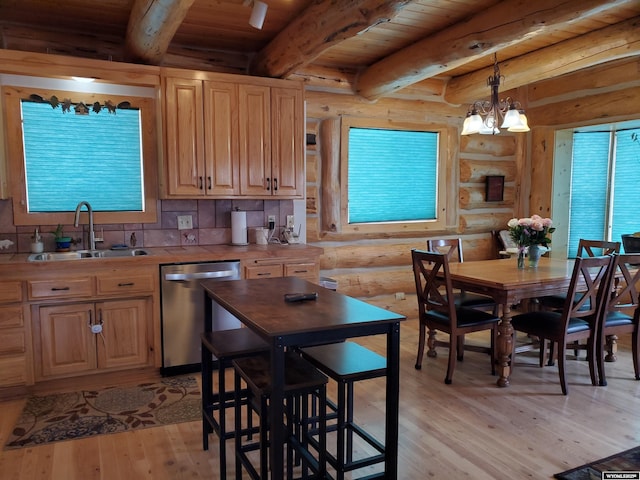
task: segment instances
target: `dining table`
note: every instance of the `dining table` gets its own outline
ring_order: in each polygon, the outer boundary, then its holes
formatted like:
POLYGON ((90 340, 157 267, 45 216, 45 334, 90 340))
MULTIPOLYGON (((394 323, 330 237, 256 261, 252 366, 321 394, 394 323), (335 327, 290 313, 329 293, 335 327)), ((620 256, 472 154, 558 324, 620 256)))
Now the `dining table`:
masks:
POLYGON ((384 471, 374 478, 396 479, 398 458, 399 374, 400 350, 400 322, 406 320, 404 316, 320 286, 297 277, 233 280, 226 281, 206 280, 201 283, 205 292, 205 330, 211 331, 212 300, 238 318, 246 328, 250 328, 270 345, 270 364, 272 384, 268 423, 271 427, 269 453, 271 478, 281 480, 284 476, 284 453, 285 433, 284 428, 274 428, 282 423, 284 411, 284 391, 285 351, 294 347, 342 341, 351 338, 378 335, 386 335, 386 380, 384 461, 384 471), (285 294, 316 293, 316 298, 291 302, 285 301, 285 294))
POLYGON ((514 338, 514 331, 511 323, 512 313, 512 306, 520 304, 524 300, 567 292, 570 283, 574 264, 574 260, 545 257, 541 257, 536 268, 530 267, 525 263, 525 268, 518 268, 515 258, 473 261, 449 264, 449 272, 453 287, 467 291, 491 296, 501 307, 501 320, 498 325, 497 356, 497 386, 508 387, 510 383, 511 361, 514 338))

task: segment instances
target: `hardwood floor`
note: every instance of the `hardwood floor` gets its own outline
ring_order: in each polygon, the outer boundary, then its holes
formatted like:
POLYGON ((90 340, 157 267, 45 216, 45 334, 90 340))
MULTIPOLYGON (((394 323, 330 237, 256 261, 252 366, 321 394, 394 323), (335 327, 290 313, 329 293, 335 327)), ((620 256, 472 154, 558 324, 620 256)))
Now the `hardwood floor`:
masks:
MULTIPOLYGON (((497 388, 486 355, 469 351, 456 368, 452 385, 444 385, 447 350, 441 347, 437 359, 425 357, 421 372, 414 369, 417 340, 417 321, 409 320, 402 324, 399 477, 403 479, 431 478, 516 479, 550 479, 553 474, 640 444, 640 381, 634 380, 628 338, 621 339, 618 362, 607 366, 608 387, 590 386, 587 363, 583 360, 568 360, 569 396, 562 396, 556 367, 538 368, 536 353, 518 354, 510 388, 497 388)), ((211 436, 209 452, 202 451, 200 421, 22 449, 0 451, 0 477, 4 480, 53 479, 57 480, 170 479, 217 479, 217 437, 211 436)), ((359 383, 356 387, 357 422, 383 439, 384 382, 377 379, 359 383)), ((4 444, 25 400, 0 402, 0 441, 4 444)), ((360 339, 365 346, 384 354, 383 338, 360 339)), ((233 460, 229 457, 228 464, 233 475, 233 460)), ((479 342, 484 339, 475 336, 470 341, 479 342)))

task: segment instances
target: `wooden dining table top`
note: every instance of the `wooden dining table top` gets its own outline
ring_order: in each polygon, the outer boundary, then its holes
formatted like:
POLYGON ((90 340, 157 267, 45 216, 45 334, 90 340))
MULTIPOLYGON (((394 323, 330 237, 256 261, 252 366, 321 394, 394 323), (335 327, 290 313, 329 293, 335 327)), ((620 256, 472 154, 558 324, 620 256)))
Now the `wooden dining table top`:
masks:
POLYGON ((486 293, 501 296, 495 300, 502 301, 520 299, 559 293, 568 288, 570 282, 574 264, 573 260, 542 257, 539 262, 537 268, 528 268, 518 269, 514 258, 453 263, 449 264, 450 274, 454 287, 467 289, 480 293, 486 293))

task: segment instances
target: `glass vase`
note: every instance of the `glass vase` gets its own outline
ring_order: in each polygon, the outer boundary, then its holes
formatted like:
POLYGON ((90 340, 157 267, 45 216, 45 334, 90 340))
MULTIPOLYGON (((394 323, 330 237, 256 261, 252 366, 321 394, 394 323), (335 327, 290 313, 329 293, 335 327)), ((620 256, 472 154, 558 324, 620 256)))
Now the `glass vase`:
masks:
POLYGON ((518 269, 524 269, 525 265, 525 247, 518 247, 517 260, 517 265, 518 269))
POLYGON ((538 245, 531 245, 528 250, 529 266, 531 268, 537 268, 541 254, 541 251, 538 245))

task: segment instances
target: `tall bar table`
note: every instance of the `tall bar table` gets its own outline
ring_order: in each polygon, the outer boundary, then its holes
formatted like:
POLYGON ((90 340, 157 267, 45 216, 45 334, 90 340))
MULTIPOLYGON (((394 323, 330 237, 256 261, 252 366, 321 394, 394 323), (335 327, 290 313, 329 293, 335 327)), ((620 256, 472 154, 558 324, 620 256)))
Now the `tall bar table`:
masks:
POLYGON ((271 352, 272 402, 269 411, 271 427, 270 443, 271 479, 278 480, 284 478, 284 449, 285 431, 274 426, 282 424, 283 411, 284 361, 285 350, 290 347, 340 341, 350 338, 374 335, 386 335, 387 374, 386 379, 385 446, 385 471, 378 477, 392 480, 397 479, 398 447, 400 323, 406 317, 295 277, 225 281, 202 281, 205 292, 205 331, 211 329, 212 300, 236 316, 246 327, 251 329, 269 343, 271 352), (288 293, 305 293, 318 292, 318 299, 293 303, 284 302, 284 295, 288 293))

